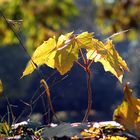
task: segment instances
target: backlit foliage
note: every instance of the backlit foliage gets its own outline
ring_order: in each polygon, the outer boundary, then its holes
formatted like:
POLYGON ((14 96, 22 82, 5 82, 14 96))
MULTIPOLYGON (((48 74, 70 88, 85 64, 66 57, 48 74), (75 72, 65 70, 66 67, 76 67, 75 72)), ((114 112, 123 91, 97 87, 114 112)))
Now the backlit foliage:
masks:
POLYGON ((78 55, 79 49, 86 49, 86 54, 87 60, 91 60, 95 62, 101 62, 104 67, 105 71, 109 71, 110 72, 114 75, 122 82, 122 78, 125 70, 128 70, 127 64, 125 62, 119 55, 115 49, 113 44, 111 40, 106 40, 108 41, 104 42, 98 40, 93 37, 93 33, 84 32, 78 35, 76 35, 72 32, 70 33, 65 34, 67 35, 62 35, 58 38, 54 37, 49 39, 39 46, 33 54, 32 58, 29 62, 26 68, 23 73, 23 76, 27 75, 33 72, 36 68, 34 64, 34 63, 38 66, 45 64, 52 68, 56 68, 60 73, 62 75, 63 75, 69 71, 73 65, 74 61, 78 61, 78 55))

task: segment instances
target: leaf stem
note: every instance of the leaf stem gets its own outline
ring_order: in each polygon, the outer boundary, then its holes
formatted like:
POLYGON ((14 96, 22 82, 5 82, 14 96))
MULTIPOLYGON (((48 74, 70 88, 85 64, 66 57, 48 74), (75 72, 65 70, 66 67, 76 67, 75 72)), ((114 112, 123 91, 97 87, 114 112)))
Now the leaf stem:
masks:
POLYGON ((94 59, 92 59, 88 65, 88 69, 90 69, 90 67, 94 61, 94 59))
POLYGON ((87 69, 78 61, 75 61, 77 64, 85 70, 87 69))
POLYGON ((83 61, 85 65, 87 64, 87 60, 84 55, 81 48, 79 50, 82 57, 83 61))
POLYGON ((97 56, 97 53, 96 56, 92 59, 88 65, 88 69, 90 69, 90 67, 94 61, 97 56))
POLYGON ((90 67, 94 60, 94 58, 88 65, 88 62, 87 57, 86 59, 83 53, 81 48, 80 50, 80 53, 84 62, 84 65, 83 65, 77 61, 75 62, 78 64, 85 70, 87 77, 87 82, 88 96, 88 104, 86 112, 82 122, 87 122, 88 120, 88 118, 90 114, 92 107, 92 91, 91 84, 92 86, 91 79, 91 72, 90 67))
POLYGON ((88 118, 90 114, 92 106, 92 91, 91 84, 92 86, 91 81, 91 70, 87 67, 86 67, 87 81, 88 95, 88 105, 87 110, 84 117, 82 122, 87 122, 88 120, 88 118))

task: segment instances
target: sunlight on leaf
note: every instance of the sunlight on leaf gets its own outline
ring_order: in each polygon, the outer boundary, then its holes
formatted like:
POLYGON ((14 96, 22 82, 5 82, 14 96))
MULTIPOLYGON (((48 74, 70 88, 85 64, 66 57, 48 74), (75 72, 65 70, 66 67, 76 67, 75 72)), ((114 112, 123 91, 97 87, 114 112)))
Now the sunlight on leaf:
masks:
POLYGON ((114 112, 114 114, 113 119, 121 124, 129 131, 133 134, 137 135, 140 139, 140 99, 137 98, 133 96, 133 92, 132 91, 128 86, 127 84, 124 88, 124 99, 121 105, 120 104, 114 112))
POLYGON ((23 73, 23 77, 33 72, 36 68, 33 63, 34 62, 38 67, 43 64, 45 64, 53 69, 56 68, 61 75, 63 75, 69 71, 72 67, 74 62, 78 60, 78 57, 79 49, 86 49, 87 51, 87 59, 94 60, 94 62, 100 62, 103 64, 105 71, 109 71, 113 74, 122 82, 122 78, 125 70, 128 70, 127 64, 125 62, 119 55, 115 49, 113 44, 111 40, 109 40, 105 43, 96 39, 93 37, 93 33, 84 32, 78 35, 76 35, 72 32, 71 32, 64 35, 59 35, 61 36, 57 38, 55 37, 51 38, 47 41, 46 41, 41 45, 37 48, 23 73))
POLYGON ((73 32, 69 32, 71 33, 67 33, 64 37, 64 34, 62 37, 62 35, 58 38, 57 47, 57 52, 55 58, 55 67, 60 73, 62 75, 69 71, 73 65, 74 61, 78 59, 78 51, 79 49, 77 45, 74 40, 74 36, 73 32))
POLYGON ((38 66, 43 65, 41 64, 46 64, 51 67, 54 68, 54 59, 53 59, 56 53, 56 43, 55 38, 51 38, 47 41, 46 41, 41 45, 37 48, 32 57, 32 61, 31 59, 27 65, 26 69, 24 70, 23 75, 22 77, 32 73, 36 68, 33 63, 33 62, 38 66))
POLYGON ((75 38, 75 39, 77 43, 77 45, 81 48, 91 49, 93 45, 92 44, 93 33, 84 32, 80 34, 75 38))
POLYGON ((32 57, 32 60, 30 60, 24 72, 23 71, 23 76, 25 76, 31 73, 36 69, 33 65, 32 61, 38 66, 45 64, 52 68, 56 68, 60 73, 62 75, 69 71, 70 70, 72 66, 74 61, 78 59, 78 46, 74 43, 76 42, 72 41, 72 36, 73 32, 71 32, 65 35, 61 35, 58 39, 58 42, 57 40, 54 36, 54 38, 50 38, 49 40, 44 42, 42 45, 37 48, 32 57))
POLYGON ((86 50, 88 51, 87 54, 87 58, 92 60, 93 58, 95 62, 99 62, 102 63, 103 67, 104 67, 105 71, 109 71, 110 72, 118 78, 121 83, 122 81, 123 75, 125 70, 129 70, 126 63, 125 62, 120 56, 116 50, 115 49, 113 44, 111 40, 108 40, 105 44, 104 46, 103 43, 98 41, 97 44, 98 42, 96 49, 94 47, 93 50, 86 50))

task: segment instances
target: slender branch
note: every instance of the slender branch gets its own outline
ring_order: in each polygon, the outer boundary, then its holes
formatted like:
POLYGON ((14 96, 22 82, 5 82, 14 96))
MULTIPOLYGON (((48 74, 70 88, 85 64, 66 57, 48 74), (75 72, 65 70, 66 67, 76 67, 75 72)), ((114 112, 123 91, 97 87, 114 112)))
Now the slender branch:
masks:
POLYGON ((85 70, 85 68, 79 61, 75 61, 77 64, 85 70))
MULTIPOLYGON (((80 47, 80 52, 82 57, 84 61, 84 65, 85 63, 87 66, 88 62, 88 59, 84 57, 84 53, 83 53, 81 48, 80 47)), ((85 49, 87 45, 82 43, 81 41, 76 39, 77 43, 81 43, 80 44, 85 46, 85 49)))
POLYGON ((13 33, 15 35, 19 42, 26 54, 30 59, 32 63, 31 63, 33 67, 33 68, 37 69, 37 71, 40 77, 42 78, 43 77, 44 79, 44 75, 39 71, 38 65, 34 62, 32 58, 27 51, 26 48, 23 43, 21 39, 18 34, 11 25, 6 18, 2 11, 0 9, 0 14, 9 28, 13 33))
POLYGON ((88 95, 88 105, 87 110, 84 117, 83 122, 87 122, 88 121, 88 117, 89 117, 92 106, 92 91, 91 84, 92 86, 91 81, 91 73, 90 69, 87 68, 86 70, 87 76, 87 81, 88 95))
POLYGON ((81 48, 79 50, 83 60, 85 65, 87 64, 87 60, 84 55, 81 48))
POLYGON ((92 86, 91 81, 91 75, 90 66, 94 60, 94 58, 91 62, 91 63, 88 64, 88 62, 87 57, 86 59, 83 53, 81 48, 80 50, 80 53, 84 62, 84 66, 80 63, 77 61, 76 61, 83 69, 84 67, 85 72, 86 70, 87 77, 87 81, 88 95, 88 105, 87 110, 83 119, 83 122, 87 122, 88 120, 88 118, 90 114, 92 107, 92 91, 91 84, 92 86))
POLYGON ((53 107, 51 99, 51 97, 50 93, 49 88, 45 80, 43 79, 39 82, 42 84, 45 89, 45 91, 47 95, 49 105, 52 112, 57 121, 60 122, 60 121, 56 115, 56 114, 53 107))
POLYGON ((23 49, 31 60, 33 64, 33 67, 37 68, 38 67, 34 61, 33 61, 31 57, 28 53, 21 39, 17 33, 13 28, 6 18, 1 10, 0 9, 0 13, 8 27, 10 28, 8 29, 12 29, 11 30, 14 34, 18 40, 23 49))
POLYGON ((88 69, 90 69, 90 67, 94 61, 98 54, 97 53, 88 65, 88 69))
POLYGON ((88 65, 88 69, 90 69, 91 66, 94 61, 94 59, 92 59, 88 65))

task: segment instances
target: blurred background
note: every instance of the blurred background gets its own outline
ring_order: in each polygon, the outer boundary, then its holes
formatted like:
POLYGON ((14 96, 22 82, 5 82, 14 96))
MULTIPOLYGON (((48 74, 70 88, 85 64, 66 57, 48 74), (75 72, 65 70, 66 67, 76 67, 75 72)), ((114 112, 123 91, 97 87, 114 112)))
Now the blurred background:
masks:
MULTIPOLYGON (((32 74, 21 79, 20 78, 25 67, 29 59, 28 53, 31 56, 34 50, 46 40, 50 37, 59 35, 62 33, 66 33, 73 30, 76 34, 85 31, 94 32, 94 36, 102 41, 114 34, 119 32, 119 35, 117 35, 112 38, 120 54, 126 61, 131 72, 126 72, 123 80, 123 84, 122 86, 119 82, 112 74, 105 72, 101 64, 97 63, 93 64, 92 69, 92 78, 93 102, 92 111, 89 120, 92 121, 101 121, 112 120, 113 111, 121 102, 123 98, 123 85, 127 82, 130 82, 136 96, 140 98, 140 45, 140 0, 69 0, 17 0, 0 0, 0 8, 10 25, 20 38, 26 48, 27 52, 26 53, 11 30, 9 29, 2 16, 0 16, 0 79, 3 83, 4 91, 0 98, 0 116, 2 120, 6 120, 11 116, 11 121, 15 120, 16 122, 29 119, 30 118, 37 121, 48 122, 52 116, 49 110, 46 96, 43 93, 43 89, 40 85, 40 77, 36 71, 32 74), (129 30, 124 33, 125 30, 129 30)), ((58 72, 44 65, 40 67, 40 71, 42 71, 50 88, 53 104, 58 116, 62 121, 73 122, 82 120, 87 106, 87 93, 86 76, 83 70, 75 64, 70 72, 63 76, 60 76, 58 72)))

